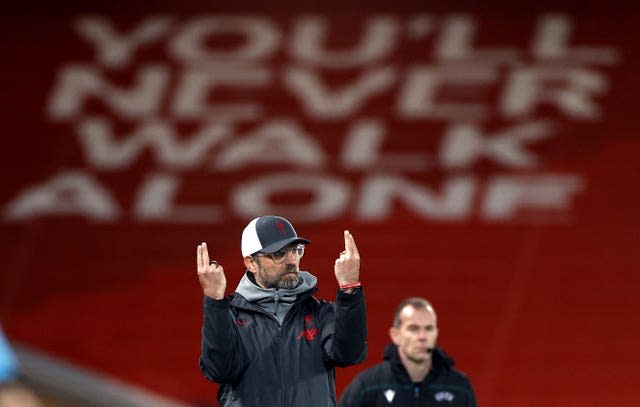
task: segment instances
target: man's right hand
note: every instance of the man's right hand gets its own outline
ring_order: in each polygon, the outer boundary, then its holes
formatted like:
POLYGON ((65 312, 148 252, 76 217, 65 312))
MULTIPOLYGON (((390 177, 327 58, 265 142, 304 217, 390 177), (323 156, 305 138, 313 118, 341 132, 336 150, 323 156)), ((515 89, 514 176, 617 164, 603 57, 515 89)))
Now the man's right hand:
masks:
POLYGON ((210 264, 208 251, 206 243, 204 242, 197 246, 197 274, 205 295, 213 299, 219 300, 224 298, 227 283, 223 267, 216 262, 210 264))

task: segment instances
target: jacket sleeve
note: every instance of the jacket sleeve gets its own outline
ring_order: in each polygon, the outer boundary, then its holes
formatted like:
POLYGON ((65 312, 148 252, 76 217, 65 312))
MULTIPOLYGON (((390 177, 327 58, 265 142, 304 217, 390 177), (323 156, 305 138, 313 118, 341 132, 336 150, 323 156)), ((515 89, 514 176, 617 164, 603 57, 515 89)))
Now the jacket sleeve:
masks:
POLYGON ((338 291, 335 304, 333 304, 334 310, 333 320, 329 324, 325 324, 324 328, 323 337, 325 352, 329 360, 333 365, 342 367, 361 363, 365 359, 367 352, 367 334, 366 309, 363 290, 361 288, 356 290, 352 294, 347 294, 340 290, 338 291))
POLYGON ((469 380, 467 376, 466 380, 468 392, 468 407, 476 407, 477 405, 475 395, 475 393, 472 385, 470 379, 469 380))
POLYGON ((362 404, 362 391, 363 383, 361 374, 358 374, 352 381, 345 389, 342 395, 339 400, 337 407, 360 407, 362 404))
POLYGON ((230 310, 229 299, 215 300, 205 296, 204 303, 204 317, 202 331, 201 353, 199 362, 202 373, 210 380, 220 383, 236 383, 247 366, 248 360, 230 310))

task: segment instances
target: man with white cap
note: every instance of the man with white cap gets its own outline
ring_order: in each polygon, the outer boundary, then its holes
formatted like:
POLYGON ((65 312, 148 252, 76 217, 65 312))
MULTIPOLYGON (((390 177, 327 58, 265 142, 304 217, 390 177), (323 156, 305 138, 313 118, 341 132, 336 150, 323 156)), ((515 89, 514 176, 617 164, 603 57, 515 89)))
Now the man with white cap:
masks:
POLYGON ((362 362, 366 355, 366 316, 363 292, 359 277, 360 257, 353 237, 349 231, 344 231, 345 249, 334 262, 334 273, 339 286, 335 302, 316 299, 313 294, 316 290, 316 277, 298 267, 309 240, 299 237, 289 221, 281 216, 265 215, 252 220, 243 230, 241 246, 246 272, 232 295, 225 296, 227 283, 223 267, 214 260, 209 260, 208 246, 204 242, 197 247, 197 272, 204 294, 204 314, 200 368, 207 378, 220 384, 218 399, 221 406, 296 406, 336 406, 335 367, 342 367, 362 362))

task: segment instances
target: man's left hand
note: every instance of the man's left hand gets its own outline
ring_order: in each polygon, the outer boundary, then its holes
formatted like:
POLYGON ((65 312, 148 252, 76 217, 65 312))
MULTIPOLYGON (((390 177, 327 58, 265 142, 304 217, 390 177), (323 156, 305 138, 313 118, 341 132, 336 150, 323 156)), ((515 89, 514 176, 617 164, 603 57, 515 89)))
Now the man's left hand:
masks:
POLYGON ((340 286, 346 285, 359 282, 359 278, 360 256, 354 239, 351 233, 345 229, 344 234, 345 249, 335 261, 334 270, 337 281, 340 286))

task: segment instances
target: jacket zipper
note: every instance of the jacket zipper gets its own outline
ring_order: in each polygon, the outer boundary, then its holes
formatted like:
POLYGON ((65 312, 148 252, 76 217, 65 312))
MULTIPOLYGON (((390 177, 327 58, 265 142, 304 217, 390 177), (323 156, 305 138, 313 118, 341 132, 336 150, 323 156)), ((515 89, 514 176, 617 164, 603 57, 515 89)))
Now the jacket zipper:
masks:
MULTIPOLYGON (((280 323, 278 319, 279 301, 280 297, 277 289, 276 290, 274 298, 275 308, 275 317, 277 324, 277 334, 275 340, 277 341, 276 348, 279 349, 282 345, 282 328, 283 324, 280 323)), ((281 389, 283 407, 284 407, 284 397, 285 391, 284 384, 285 380, 284 375, 284 365, 283 352, 279 352, 279 358, 280 368, 279 368, 281 379, 280 377, 280 382, 283 386, 281 389)))

